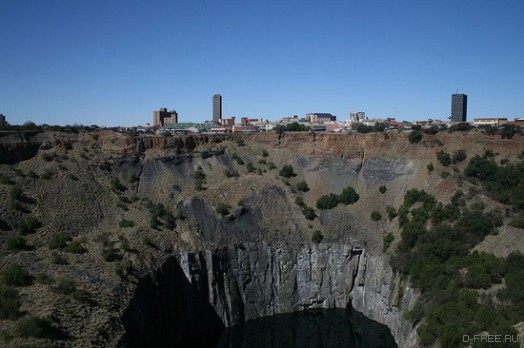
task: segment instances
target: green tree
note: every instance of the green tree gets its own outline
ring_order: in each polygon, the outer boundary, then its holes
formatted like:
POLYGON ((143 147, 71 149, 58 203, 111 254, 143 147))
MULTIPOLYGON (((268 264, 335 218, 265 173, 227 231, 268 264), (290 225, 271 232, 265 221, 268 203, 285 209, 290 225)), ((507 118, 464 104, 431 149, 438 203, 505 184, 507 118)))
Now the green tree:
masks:
POLYGON ((414 130, 412 131, 411 131, 408 138, 410 143, 419 143, 422 139, 423 135, 421 131, 419 130, 414 130))
POLYGON ((357 202, 358 201, 360 197, 353 187, 349 186, 345 188, 344 188, 340 195, 338 197, 338 202, 342 203, 346 205, 352 204, 357 202))
POLYGON ((374 221, 378 221, 382 220, 382 216, 379 212, 375 210, 376 211, 373 211, 370 215, 371 220, 374 221))
POLYGON ((316 243, 320 243, 324 238, 324 237, 321 231, 319 230, 315 230, 313 233, 312 237, 312 241, 316 243))
POLYGON ((296 175, 294 172, 292 165, 284 165, 280 171, 279 174, 281 176, 287 178, 295 177, 296 175))
POLYGON ((329 193, 331 194, 321 196, 317 201, 315 206, 319 209, 331 209, 337 206, 339 202, 339 196, 333 193, 329 193))
POLYGON ((437 157, 439 161, 442 165, 446 167, 450 165, 452 162, 450 154, 445 152, 445 151, 442 150, 437 153, 437 157))
POLYGON ((308 185, 305 181, 301 181, 296 184, 296 186, 297 190, 303 192, 308 192, 310 190, 308 185))

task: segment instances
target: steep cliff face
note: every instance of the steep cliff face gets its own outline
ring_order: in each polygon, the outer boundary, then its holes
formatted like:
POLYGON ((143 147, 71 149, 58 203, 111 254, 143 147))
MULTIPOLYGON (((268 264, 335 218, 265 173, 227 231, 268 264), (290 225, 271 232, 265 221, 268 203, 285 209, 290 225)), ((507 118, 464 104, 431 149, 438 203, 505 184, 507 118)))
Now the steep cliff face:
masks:
POLYGON ((413 299, 411 292, 406 298, 398 294, 401 285, 390 283, 394 280, 380 260, 368 257, 358 241, 351 244, 314 244, 298 247, 282 246, 270 246, 266 244, 243 244, 239 246, 194 253, 181 253, 168 260, 161 268, 142 280, 138 286, 132 304, 127 310, 124 319, 127 329, 122 345, 135 346, 155 344, 168 341, 175 343, 192 335, 226 326, 232 326, 248 320, 284 313, 290 313, 313 308, 353 308, 363 312, 374 320, 391 325, 395 339, 404 347, 411 331, 400 319, 402 312, 398 307, 393 309, 394 295, 400 296, 405 305, 411 304, 413 299))
POLYGON ((183 324, 184 328, 171 338, 176 339, 196 333, 200 330, 209 330, 223 326, 229 327, 247 320, 283 313, 289 313, 312 308, 346 308, 351 306, 351 295, 362 249, 357 242, 353 244, 314 244, 295 248, 286 246, 270 246, 266 244, 243 244, 237 247, 229 247, 216 250, 193 253, 181 253, 170 259, 161 268, 142 280, 133 300, 124 317, 127 326, 125 343, 134 346, 134 342, 153 343, 148 341, 154 337, 165 336, 154 323, 164 318, 163 322, 175 322, 169 332, 183 324), (207 317, 196 325, 196 314, 207 317), (202 310, 206 303, 212 310, 202 310))

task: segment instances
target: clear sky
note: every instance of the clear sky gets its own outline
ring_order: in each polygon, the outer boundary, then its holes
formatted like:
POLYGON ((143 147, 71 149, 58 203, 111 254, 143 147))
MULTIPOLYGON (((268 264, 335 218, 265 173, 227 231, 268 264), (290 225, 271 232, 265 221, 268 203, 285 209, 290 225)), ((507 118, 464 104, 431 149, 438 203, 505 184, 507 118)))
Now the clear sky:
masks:
POLYGON ((60 124, 137 125, 152 121, 152 112, 161 107, 178 110, 180 122, 211 120, 213 93, 223 94, 223 116, 278 118, 295 114, 301 116, 309 112, 330 112, 343 121, 351 111, 365 111, 369 117, 395 117, 400 120, 436 118, 444 119, 450 115, 451 96, 456 90, 469 96, 468 117, 524 117, 524 0, 257 0, 0 0, 0 111, 12 125, 31 120, 36 123, 60 124))

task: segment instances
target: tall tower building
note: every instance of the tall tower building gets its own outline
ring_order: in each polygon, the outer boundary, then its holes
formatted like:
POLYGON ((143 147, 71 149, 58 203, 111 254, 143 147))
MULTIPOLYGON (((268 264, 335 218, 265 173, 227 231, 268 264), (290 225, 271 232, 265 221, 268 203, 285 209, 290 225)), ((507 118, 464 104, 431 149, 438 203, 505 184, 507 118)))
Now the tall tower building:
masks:
POLYGON ((452 96, 451 111, 451 122, 466 122, 467 116, 467 95, 463 94, 453 94, 452 96))
POLYGON ((222 119, 222 96, 219 94, 215 94, 213 97, 213 123, 218 124, 220 124, 220 120, 222 119))

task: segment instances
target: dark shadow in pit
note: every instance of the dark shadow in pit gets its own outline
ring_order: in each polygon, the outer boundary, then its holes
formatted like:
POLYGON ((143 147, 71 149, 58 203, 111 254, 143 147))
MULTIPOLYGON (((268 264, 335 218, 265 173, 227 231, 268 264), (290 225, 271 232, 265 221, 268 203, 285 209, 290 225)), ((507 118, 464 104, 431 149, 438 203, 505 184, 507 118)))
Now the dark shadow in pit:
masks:
POLYGON ((207 344, 218 341, 224 326, 220 318, 208 301, 208 287, 207 276, 204 272, 198 273, 192 272, 193 277, 197 276, 200 278, 198 283, 189 281, 175 258, 171 258, 164 263, 162 267, 141 280, 137 287, 131 303, 125 311, 122 319, 125 326, 125 333, 120 346, 132 348, 139 347, 203 347, 202 340, 207 344))
POLYGON ((252 320, 225 330, 218 344, 210 342, 206 345, 201 345, 197 347, 212 348, 319 348, 396 348, 397 346, 388 327, 384 325, 369 319, 362 314, 348 309, 317 309, 287 314, 281 314, 274 316, 252 320))

